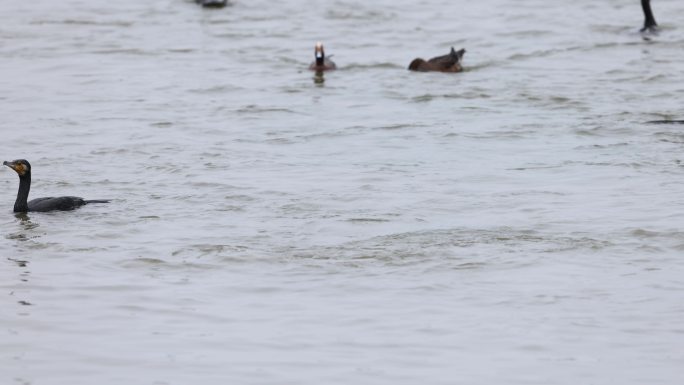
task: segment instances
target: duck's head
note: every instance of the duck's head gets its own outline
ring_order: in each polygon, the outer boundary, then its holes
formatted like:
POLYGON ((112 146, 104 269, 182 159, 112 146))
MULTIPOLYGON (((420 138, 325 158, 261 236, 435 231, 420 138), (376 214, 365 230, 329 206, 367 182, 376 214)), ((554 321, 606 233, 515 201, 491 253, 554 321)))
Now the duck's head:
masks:
POLYGON ((7 166, 14 170, 21 177, 30 174, 31 170, 31 165, 27 160, 23 159, 20 159, 9 162, 4 160, 3 165, 7 166))
POLYGON ((315 58, 318 60, 323 60, 325 55, 323 45, 321 42, 317 42, 315 46, 315 58))
POLYGON ((462 49, 456 52, 453 46, 451 48, 450 56, 459 61, 461 60, 464 55, 466 51, 465 49, 462 49))

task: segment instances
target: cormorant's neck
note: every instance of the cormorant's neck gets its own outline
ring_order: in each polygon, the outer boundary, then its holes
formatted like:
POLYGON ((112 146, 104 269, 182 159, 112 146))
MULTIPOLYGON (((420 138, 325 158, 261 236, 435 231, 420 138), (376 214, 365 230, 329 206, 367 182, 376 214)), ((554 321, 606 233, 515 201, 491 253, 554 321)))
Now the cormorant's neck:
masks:
POLYGON ((324 53, 321 52, 320 56, 317 55, 316 58, 316 65, 318 66, 322 66, 324 65, 325 57, 324 53))
POLYGON ((28 204, 27 202, 30 188, 31 180, 31 176, 30 172, 24 175, 19 177, 20 181, 19 188, 16 199, 14 207, 14 212, 28 212, 28 204))
POLYGON ((658 26, 655 20, 655 19, 650 6, 650 0, 641 0, 641 2, 645 18, 644 26, 644 30, 658 26))

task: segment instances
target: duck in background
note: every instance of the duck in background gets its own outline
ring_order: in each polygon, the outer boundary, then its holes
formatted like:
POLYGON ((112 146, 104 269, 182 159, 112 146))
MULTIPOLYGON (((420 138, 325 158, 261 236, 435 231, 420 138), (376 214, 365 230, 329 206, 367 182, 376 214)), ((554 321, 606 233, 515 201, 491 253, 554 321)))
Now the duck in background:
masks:
POLYGON ((459 72, 464 71, 460 63, 465 52, 465 48, 458 51, 456 51, 452 46, 449 54, 432 58, 427 61, 421 58, 417 58, 412 61, 407 69, 412 71, 429 72, 427 71, 450 72, 459 72))
POLYGON ((315 61, 310 64, 309 69, 313 71, 320 72, 334 70, 337 68, 335 63, 326 57, 325 54, 323 45, 321 42, 317 42, 315 46, 315 61))

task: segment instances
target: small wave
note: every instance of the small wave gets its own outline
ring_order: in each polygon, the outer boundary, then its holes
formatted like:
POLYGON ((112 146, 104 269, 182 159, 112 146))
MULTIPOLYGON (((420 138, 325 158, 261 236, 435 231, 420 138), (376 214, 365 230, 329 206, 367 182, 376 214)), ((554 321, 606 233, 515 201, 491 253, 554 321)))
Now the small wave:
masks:
POLYGON ((347 64, 339 70, 354 70, 359 69, 363 70, 372 69, 404 69, 407 67, 396 63, 384 62, 374 63, 369 64, 355 63, 347 64))
MULTIPOLYGON (((684 144, 684 133, 674 132, 658 132, 653 135, 661 142, 667 143, 684 144)), ((657 123, 660 124, 662 123, 657 123)))
POLYGON ((197 50, 193 48, 178 48, 174 49, 167 49, 167 52, 172 53, 193 53, 197 52, 197 50))
POLYGON ((389 220, 388 219, 378 218, 351 218, 346 220, 347 222, 356 223, 382 223, 389 222, 389 220))
MULTIPOLYGON (((640 244, 634 246, 644 250, 648 249, 661 251, 664 248, 671 248, 678 251, 684 250, 684 232, 675 230, 669 231, 657 231, 640 228, 637 228, 630 231, 630 235, 640 244)), ((645 258, 642 262, 651 262, 651 259, 645 258)))
POLYGON ((162 122, 158 122, 150 123, 151 128, 152 127, 156 127, 161 128, 169 127, 173 126, 173 122, 164 121, 162 122))
POLYGON ((187 92, 198 94, 213 94, 230 92, 235 90, 235 88, 234 87, 224 86, 211 86, 213 87, 191 89, 187 92))
POLYGON ((63 20, 39 20, 31 22, 30 24, 35 25, 50 25, 48 24, 59 25, 61 24, 66 25, 89 26, 96 26, 119 27, 130 27, 134 25, 134 23, 129 21, 102 21, 86 20, 68 19, 63 20))
POLYGON ((547 36, 555 34, 549 30, 531 29, 529 30, 510 31, 508 30, 503 33, 496 34, 498 36, 502 36, 507 38, 512 37, 531 37, 538 38, 542 36, 547 36))
POLYGON ((630 146, 631 144, 627 142, 615 142, 617 143, 603 144, 596 144, 577 146, 573 149, 578 150, 605 149, 609 148, 622 147, 630 146))
POLYGON ((155 56, 158 54, 153 51, 144 50, 133 48, 114 48, 110 49, 106 49, 90 51, 91 54, 111 55, 120 54, 142 56, 155 56))
POLYGON ((187 258, 198 259, 211 257, 223 260, 243 260, 244 255, 250 250, 246 246, 222 244, 196 244, 183 247, 172 252, 171 256, 175 258, 187 258))
POLYGON ((597 43, 589 45, 578 45, 561 48, 554 48, 538 50, 526 53, 516 53, 507 57, 507 61, 516 61, 540 58, 553 56, 559 54, 563 54, 575 52, 587 52, 597 50, 603 50, 628 46, 638 46, 642 43, 638 42, 629 41, 627 42, 617 42, 597 43))
POLYGON ((241 114, 269 113, 281 113, 298 114, 300 113, 287 108, 279 107, 270 107, 254 105, 246 105, 235 110, 236 113, 241 114))
POLYGON ((541 50, 535 51, 528 53, 516 53, 508 57, 506 61, 517 61, 534 58, 545 57, 551 56, 555 54, 567 51, 567 49, 550 49, 546 50, 541 50))
POLYGON ((466 100, 481 99, 488 99, 492 97, 489 94, 480 92, 464 92, 462 93, 436 94, 426 94, 412 97, 410 101, 417 103, 423 103, 438 99, 462 99, 466 100))
POLYGON ((420 127, 426 127, 426 125, 418 124, 394 124, 390 125, 385 125, 377 127, 372 128, 378 130, 387 130, 392 131, 397 130, 410 129, 420 127))
POLYGON ((432 230, 392 234, 319 249, 294 251, 294 256, 299 258, 326 259, 334 259, 354 261, 365 260, 395 264, 407 261, 411 263, 422 262, 454 263, 459 266, 466 263, 479 267, 495 264, 514 265, 525 265, 528 261, 512 259, 505 256, 511 253, 523 252, 527 255, 541 255, 578 250, 599 250, 612 245, 608 241, 597 239, 587 235, 560 235, 548 234, 530 230, 520 230, 506 227, 495 229, 456 229, 432 230))
MULTIPOLYGON (((332 20, 371 20, 375 22, 382 20, 383 21, 391 20, 396 18, 396 14, 391 12, 390 13, 376 10, 357 10, 353 11, 345 10, 331 10, 326 13, 325 18, 332 20)), ((350 8, 358 8, 358 5, 349 5, 350 8)))
POLYGON ((663 120, 655 120, 644 122, 647 124, 684 124, 684 120, 671 120, 665 119, 663 120))
MULTIPOLYGON (((195 270, 208 270, 213 269, 217 266, 211 264, 194 262, 185 260, 177 261, 162 260, 162 259, 147 257, 140 257, 133 259, 129 259, 118 262, 118 265, 127 269, 133 269, 150 268, 154 270, 186 270, 190 269, 195 270)), ((98 289, 103 290, 112 289, 108 287, 102 287, 100 288, 92 288, 94 291, 98 289)), ((122 287, 121 289, 135 290, 135 287, 125 288, 122 287)))

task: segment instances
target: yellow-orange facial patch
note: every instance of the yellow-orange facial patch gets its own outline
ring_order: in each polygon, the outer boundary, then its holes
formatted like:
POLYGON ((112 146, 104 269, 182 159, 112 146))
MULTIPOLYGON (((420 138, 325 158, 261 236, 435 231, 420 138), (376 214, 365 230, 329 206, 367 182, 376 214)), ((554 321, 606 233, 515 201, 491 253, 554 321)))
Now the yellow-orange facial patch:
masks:
POLYGON ((24 164, 20 163, 12 163, 11 166, 19 175, 24 175, 26 171, 26 168, 24 164))

